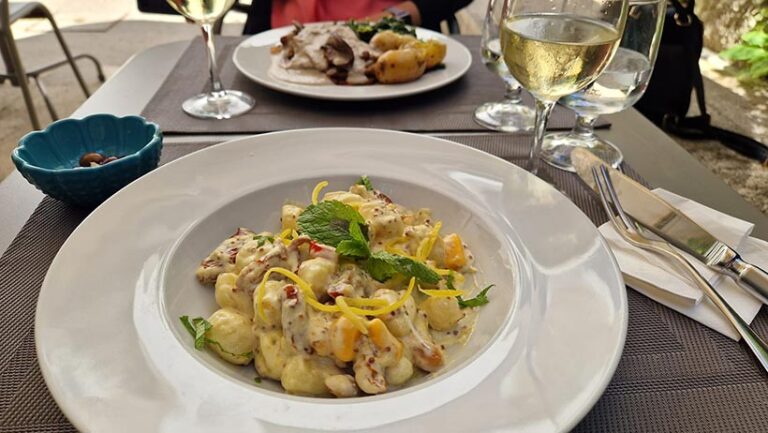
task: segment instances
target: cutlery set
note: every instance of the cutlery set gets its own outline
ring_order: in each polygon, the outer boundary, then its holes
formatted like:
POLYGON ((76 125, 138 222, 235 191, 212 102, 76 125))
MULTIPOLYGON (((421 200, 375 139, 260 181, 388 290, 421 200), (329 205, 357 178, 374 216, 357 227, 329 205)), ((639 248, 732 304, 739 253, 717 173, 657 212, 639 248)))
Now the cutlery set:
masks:
POLYGON ((577 173, 585 183, 597 192, 610 221, 618 234, 628 243, 635 247, 654 252, 669 259, 691 279, 720 311, 743 338, 764 369, 768 372, 768 344, 759 337, 721 295, 691 264, 677 249, 682 250, 710 268, 731 278, 741 287, 763 303, 768 305, 768 274, 760 268, 744 260, 735 250, 718 239, 691 219, 643 186, 615 169, 609 167, 586 150, 576 149, 572 157, 577 173))

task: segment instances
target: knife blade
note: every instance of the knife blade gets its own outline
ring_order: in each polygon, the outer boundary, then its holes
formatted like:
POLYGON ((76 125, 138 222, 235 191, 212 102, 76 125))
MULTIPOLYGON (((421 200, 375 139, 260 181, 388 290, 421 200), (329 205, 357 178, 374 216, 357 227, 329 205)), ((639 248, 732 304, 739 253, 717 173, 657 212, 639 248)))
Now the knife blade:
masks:
POLYGON ((625 211, 638 223, 679 249, 684 251, 714 270, 730 276, 742 287, 762 302, 768 305, 768 273, 756 266, 744 261, 734 249, 719 240, 705 229, 681 212, 640 184, 604 163, 586 149, 574 149, 571 158, 577 173, 593 190, 596 188, 591 173, 592 166, 603 165, 608 167, 612 183, 616 190, 620 202, 625 211))

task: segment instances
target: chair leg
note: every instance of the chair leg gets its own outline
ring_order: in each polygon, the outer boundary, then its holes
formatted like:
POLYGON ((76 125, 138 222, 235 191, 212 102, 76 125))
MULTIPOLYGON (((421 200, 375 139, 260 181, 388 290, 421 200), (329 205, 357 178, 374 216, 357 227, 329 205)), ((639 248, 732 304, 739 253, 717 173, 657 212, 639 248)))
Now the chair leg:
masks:
POLYGON ((12 64, 9 68, 13 70, 16 76, 15 78, 23 95, 33 129, 37 130, 42 129, 34 106, 27 77, 19 56, 18 51, 12 36, 9 31, 4 40, 0 40, 0 43, 5 42, 6 47, 9 55, 9 59, 12 64))
POLYGON ((41 81, 38 76, 34 75, 31 78, 33 79, 43 99, 51 117, 54 122, 59 119, 58 115, 50 99, 46 89, 41 81))
POLYGON ((55 35, 59 42, 66 57, 72 68, 74 74, 80 86, 87 97, 90 97, 90 93, 69 49, 52 15, 48 10, 48 9, 41 5, 40 8, 42 13, 44 14, 51 24, 55 35))

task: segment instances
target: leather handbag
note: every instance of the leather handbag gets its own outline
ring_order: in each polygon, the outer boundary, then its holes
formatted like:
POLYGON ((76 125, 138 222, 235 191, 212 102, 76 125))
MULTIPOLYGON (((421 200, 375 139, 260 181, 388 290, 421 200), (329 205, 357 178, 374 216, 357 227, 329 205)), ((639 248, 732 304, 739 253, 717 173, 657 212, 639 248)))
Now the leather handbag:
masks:
POLYGON ((758 141, 737 133, 713 126, 707 112, 702 74, 698 64, 703 48, 703 24, 694 12, 694 0, 668 0, 667 14, 654 72, 644 96, 635 106, 646 117, 664 130, 678 136, 690 139, 716 139, 726 146, 743 155, 768 165, 768 147, 758 141), (694 92, 700 115, 691 117, 687 116, 690 106, 692 92, 694 92))

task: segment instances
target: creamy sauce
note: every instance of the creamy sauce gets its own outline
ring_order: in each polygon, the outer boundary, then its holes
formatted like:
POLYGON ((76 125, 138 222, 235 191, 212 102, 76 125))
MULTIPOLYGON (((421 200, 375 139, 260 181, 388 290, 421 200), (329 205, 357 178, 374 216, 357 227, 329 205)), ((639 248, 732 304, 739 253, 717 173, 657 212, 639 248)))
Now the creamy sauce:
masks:
POLYGON ((282 54, 279 53, 271 55, 271 64, 268 73, 270 77, 282 81, 299 84, 310 85, 328 85, 334 83, 329 79, 324 72, 314 69, 307 69, 287 68, 282 65, 282 54))
POLYGON ((327 44, 329 36, 334 33, 350 46, 354 54, 354 61, 348 72, 346 83, 356 85, 371 84, 371 80, 366 76, 365 71, 369 61, 363 59, 365 51, 372 56, 379 56, 380 52, 368 44, 358 39, 354 31, 345 25, 325 23, 305 26, 299 33, 292 38, 293 57, 288 58, 285 46, 282 51, 271 56, 271 64, 268 72, 271 77, 279 80, 298 84, 317 85, 335 84, 325 73, 331 66, 325 56, 323 46, 327 44))

